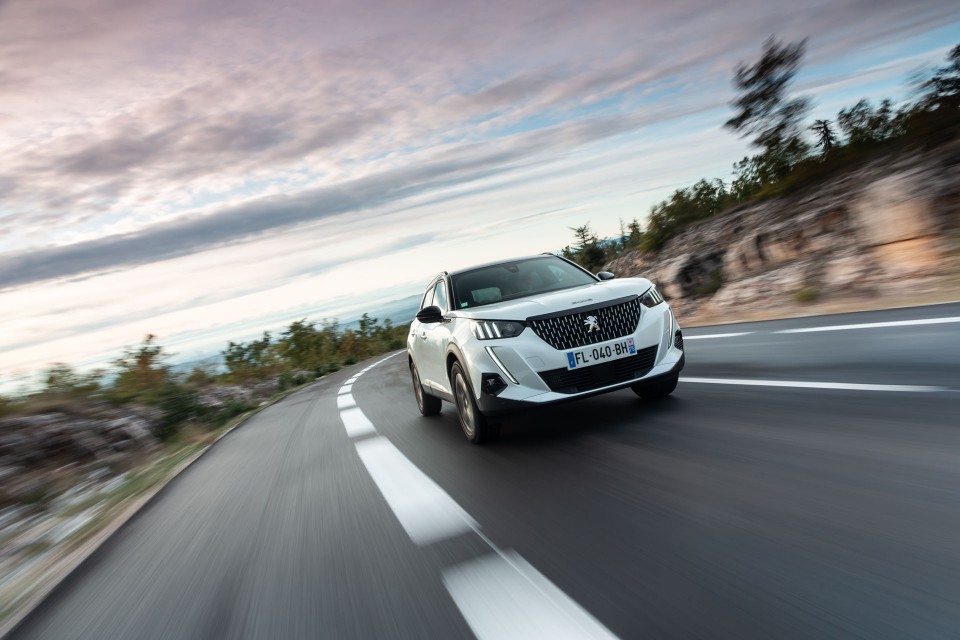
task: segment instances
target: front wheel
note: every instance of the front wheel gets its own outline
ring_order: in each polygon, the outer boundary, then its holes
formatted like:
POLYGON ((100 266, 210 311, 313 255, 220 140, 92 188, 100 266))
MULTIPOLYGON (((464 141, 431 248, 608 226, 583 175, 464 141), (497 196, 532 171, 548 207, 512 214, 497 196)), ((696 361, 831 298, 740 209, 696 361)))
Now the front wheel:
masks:
POLYGON ((466 376, 460 364, 455 362, 451 367, 450 376, 454 393, 454 397, 462 430, 465 436, 475 445, 494 440, 499 436, 500 425, 492 423, 480 412, 466 376))
POLYGON ((675 389, 678 383, 679 374, 677 373, 656 382, 644 384, 640 383, 630 386, 635 394, 644 399, 652 399, 665 397, 671 394, 675 389))
POLYGON ((427 416, 434 416, 440 414, 442 401, 438 398, 430 395, 425 392, 421 383, 416 366, 411 359, 410 368, 413 388, 418 408, 422 415, 427 416))

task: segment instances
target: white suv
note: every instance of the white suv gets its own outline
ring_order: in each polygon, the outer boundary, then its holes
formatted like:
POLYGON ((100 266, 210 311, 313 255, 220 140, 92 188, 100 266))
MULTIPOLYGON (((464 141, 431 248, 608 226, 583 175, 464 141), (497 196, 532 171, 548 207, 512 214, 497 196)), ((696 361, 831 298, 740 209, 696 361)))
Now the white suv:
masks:
POLYGON ((463 432, 474 444, 494 439, 499 433, 498 417, 518 410, 629 387, 642 398, 666 396, 674 390, 684 362, 682 334, 671 309, 650 281, 643 278, 613 279, 614 275, 603 271, 596 276, 564 258, 548 254, 482 265, 437 276, 426 290, 408 337, 409 363, 417 404, 424 417, 439 414, 443 399, 456 405, 463 432))

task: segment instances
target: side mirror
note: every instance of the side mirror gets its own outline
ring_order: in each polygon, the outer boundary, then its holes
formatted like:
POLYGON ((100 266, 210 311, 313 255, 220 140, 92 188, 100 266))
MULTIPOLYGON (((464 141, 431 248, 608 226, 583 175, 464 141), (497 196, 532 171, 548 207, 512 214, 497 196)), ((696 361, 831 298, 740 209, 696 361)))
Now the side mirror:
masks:
POLYGON ((443 318, 441 309, 438 306, 432 305, 422 309, 416 314, 416 318, 419 322, 427 324, 442 322, 443 318))
POLYGON ((610 280, 616 277, 614 273, 606 271, 602 271, 596 274, 598 278, 602 281, 610 280))

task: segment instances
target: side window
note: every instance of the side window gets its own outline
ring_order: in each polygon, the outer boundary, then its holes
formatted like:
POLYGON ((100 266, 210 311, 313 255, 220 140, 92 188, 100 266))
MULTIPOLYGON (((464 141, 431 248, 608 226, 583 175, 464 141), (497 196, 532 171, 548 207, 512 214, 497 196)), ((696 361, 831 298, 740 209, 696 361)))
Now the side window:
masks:
POLYGON ((426 291, 420 306, 421 310, 433 304, 434 294, 434 290, 431 288, 426 291))
POLYGON ((442 280, 436 284, 433 294, 434 304, 440 308, 442 312, 446 312, 448 308, 446 301, 446 295, 444 283, 442 280))

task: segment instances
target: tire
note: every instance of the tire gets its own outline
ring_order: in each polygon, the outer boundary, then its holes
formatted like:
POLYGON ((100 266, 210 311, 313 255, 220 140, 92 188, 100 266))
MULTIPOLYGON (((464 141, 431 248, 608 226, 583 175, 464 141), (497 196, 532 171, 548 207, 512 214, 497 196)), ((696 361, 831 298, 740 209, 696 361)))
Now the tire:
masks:
POLYGON ((662 380, 652 383, 631 385, 631 388, 635 394, 644 399, 651 399, 662 398, 670 395, 675 389, 678 383, 679 374, 675 374, 662 380))
POLYGON ((466 376, 459 362, 454 362, 450 371, 450 379, 461 428, 466 438, 475 444, 493 441, 499 436, 500 424, 492 422, 480 412, 466 376))
POLYGON ((439 398, 427 394, 423 389, 415 364, 411 360, 410 365, 410 369, 415 398, 420 412, 423 416, 434 416, 440 414, 442 402, 439 398))

